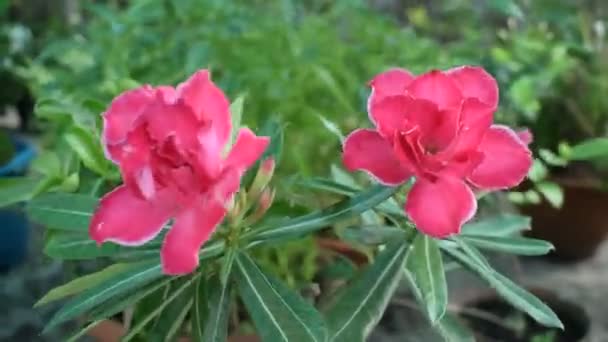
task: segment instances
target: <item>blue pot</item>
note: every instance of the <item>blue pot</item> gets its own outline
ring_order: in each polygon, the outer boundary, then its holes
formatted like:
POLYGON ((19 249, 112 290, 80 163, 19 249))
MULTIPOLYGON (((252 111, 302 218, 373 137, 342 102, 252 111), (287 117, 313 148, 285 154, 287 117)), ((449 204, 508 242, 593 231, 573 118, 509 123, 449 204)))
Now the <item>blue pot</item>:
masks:
MULTIPOLYGON (((2 234, 0 241, 0 272, 5 272, 18 265, 24 261, 27 255, 30 227, 25 215, 19 205, 13 207, 0 209, 0 230, 2 234)), ((35 154, 35 150, 33 146, 25 140, 16 136, 12 136, 11 139, 15 148, 15 156, 7 163, 0 166, 0 177, 6 177, 19 176, 23 175, 26 171, 35 154)))

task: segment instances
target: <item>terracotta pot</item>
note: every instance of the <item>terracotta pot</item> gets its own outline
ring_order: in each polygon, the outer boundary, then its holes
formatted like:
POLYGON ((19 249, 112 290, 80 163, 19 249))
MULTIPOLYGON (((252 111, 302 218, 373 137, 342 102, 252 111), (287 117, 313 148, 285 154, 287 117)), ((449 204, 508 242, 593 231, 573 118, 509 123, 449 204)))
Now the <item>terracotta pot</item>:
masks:
MULTIPOLYGON (((124 326, 120 322, 113 320, 105 320, 89 330, 88 335, 93 338, 97 342, 119 342, 121 337, 124 335, 125 331, 124 326)), ((258 337, 254 335, 232 335, 228 337, 228 342, 258 342, 260 341, 258 337)), ((177 342, 191 342, 192 340, 188 337, 180 337, 177 342)))
POLYGON ((532 218, 532 230, 527 235, 552 242, 556 248, 552 255, 560 259, 574 261, 587 258, 593 255, 598 247, 608 234, 608 192, 600 190, 600 182, 596 179, 588 177, 571 177, 553 179, 564 188, 564 202, 561 209, 555 209, 545 201, 537 205, 521 206, 522 212, 532 218))

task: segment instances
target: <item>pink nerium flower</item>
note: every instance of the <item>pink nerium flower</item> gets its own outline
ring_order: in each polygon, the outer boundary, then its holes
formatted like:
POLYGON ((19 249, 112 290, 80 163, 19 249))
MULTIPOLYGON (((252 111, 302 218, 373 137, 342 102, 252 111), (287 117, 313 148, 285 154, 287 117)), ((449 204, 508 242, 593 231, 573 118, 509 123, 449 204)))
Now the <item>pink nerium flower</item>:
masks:
POLYGON ((492 190, 513 187, 523 180, 531 166, 532 158, 527 145, 532 137, 528 131, 517 133, 505 126, 492 124, 499 97, 497 84, 493 77, 480 67, 464 66, 444 71, 433 70, 418 77, 403 69, 393 69, 376 76, 370 83, 372 91, 368 101, 369 118, 375 125, 375 129, 357 129, 345 139, 343 161, 348 170, 365 170, 380 182, 387 185, 398 185, 415 175, 415 182, 408 195, 404 210, 420 231, 437 238, 459 233, 462 225, 475 215, 477 204, 472 188, 492 190))
POLYGON ((140 245, 154 238, 168 221, 173 218, 173 224, 165 238, 160 252, 164 274, 185 274, 193 271, 198 266, 198 251, 224 217, 230 200, 239 189, 241 176, 262 154, 269 142, 268 137, 259 137, 247 128, 239 130, 234 146, 225 154, 223 149, 229 141, 231 133, 231 119, 228 101, 222 91, 210 80, 208 71, 202 69, 176 88, 165 86, 154 87, 146 86, 127 91, 115 98, 103 116, 104 124, 102 138, 107 157, 119 166, 125 183, 103 197, 91 221, 89 231, 91 238, 100 243, 110 241, 123 245, 140 245))

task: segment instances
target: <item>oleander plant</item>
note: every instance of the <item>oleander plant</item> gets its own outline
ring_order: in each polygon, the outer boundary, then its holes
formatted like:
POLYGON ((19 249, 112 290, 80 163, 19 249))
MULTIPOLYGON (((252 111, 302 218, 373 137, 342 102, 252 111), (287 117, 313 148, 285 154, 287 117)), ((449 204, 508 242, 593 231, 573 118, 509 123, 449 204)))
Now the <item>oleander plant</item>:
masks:
MULTIPOLYGON (((229 100, 205 68, 197 71, 179 85, 141 85, 125 90, 108 103, 95 104, 100 114, 86 124, 70 122, 57 149, 72 152, 41 155, 38 162, 49 183, 28 199, 27 208, 30 218, 46 226, 45 254, 66 261, 103 260, 103 269, 79 276, 47 293, 36 305, 64 301, 45 328, 50 330, 75 319, 83 325, 69 340, 76 340, 107 319, 119 322, 124 329, 122 341, 167 341, 187 338, 193 341, 224 341, 242 332, 254 333, 261 341, 365 341, 380 320, 397 287, 407 286, 432 327, 447 341, 473 341, 473 334, 448 307, 446 271, 455 264, 477 275, 509 303, 546 327, 564 328, 555 313, 538 298, 494 269, 482 250, 520 255, 543 255, 553 248, 546 242, 516 235, 530 224, 524 217, 504 214, 476 217, 478 200, 482 195, 514 187, 524 180, 534 160, 528 147, 533 133, 493 123, 499 100, 497 81, 481 67, 467 65, 444 70, 433 70, 416 75, 405 69, 377 70, 377 76, 370 75, 367 114, 371 123, 343 137, 336 125, 323 121, 341 140, 342 148, 334 152, 341 165, 333 165, 331 176, 288 176, 280 172, 281 164, 293 156, 282 152, 285 123, 272 116, 256 130, 240 125, 254 96, 229 100), (305 258, 307 245, 292 253, 291 272, 313 273, 289 280, 278 271, 270 250, 287 250, 322 237, 365 256, 354 258, 340 283, 331 287, 319 286, 318 257, 305 258), (316 198, 317 209, 309 204, 311 198, 316 198), (70 154, 74 160, 59 160, 70 154)), ((323 263, 339 263, 337 257, 323 263)))

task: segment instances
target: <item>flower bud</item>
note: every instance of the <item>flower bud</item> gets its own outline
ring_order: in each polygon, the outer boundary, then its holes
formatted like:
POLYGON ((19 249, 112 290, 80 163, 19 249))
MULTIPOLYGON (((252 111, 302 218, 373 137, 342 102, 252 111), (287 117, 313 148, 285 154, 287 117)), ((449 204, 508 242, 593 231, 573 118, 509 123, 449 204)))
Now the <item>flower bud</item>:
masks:
POLYGON ((270 181, 274 173, 275 165, 275 160, 271 157, 262 161, 259 168, 257 173, 250 188, 249 194, 250 194, 249 198, 253 201, 257 200, 261 193, 266 187, 270 181))

